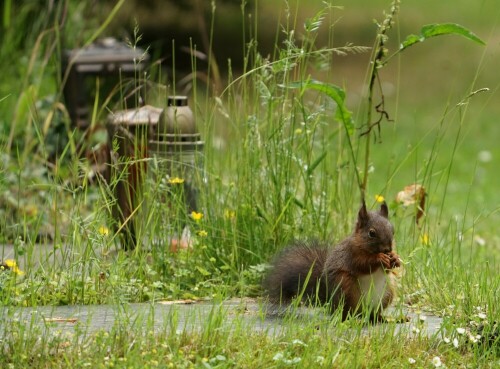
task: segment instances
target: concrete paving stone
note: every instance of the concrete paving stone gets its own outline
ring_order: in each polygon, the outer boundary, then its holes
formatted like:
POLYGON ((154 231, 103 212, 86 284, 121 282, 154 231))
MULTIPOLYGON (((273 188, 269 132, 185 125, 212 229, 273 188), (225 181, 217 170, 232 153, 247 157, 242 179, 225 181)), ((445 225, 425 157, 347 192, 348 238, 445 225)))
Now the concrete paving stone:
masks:
MULTIPOLYGON (((256 332, 264 332, 270 335, 278 335, 290 329, 300 328, 301 325, 313 324, 330 328, 328 317, 318 309, 308 308, 299 308, 293 318, 267 314, 267 306, 253 299, 233 299, 218 303, 208 301, 195 303, 172 302, 168 301, 152 303, 139 303, 115 305, 59 306, 46 306, 22 308, 16 307, 0 307, 0 331, 5 332, 8 325, 19 324, 40 329, 55 334, 67 332, 80 334, 84 336, 101 330, 110 331, 114 329, 124 329, 143 330, 191 331, 204 329, 210 320, 229 330, 233 330, 243 326, 256 332)), ((416 314, 408 310, 403 310, 404 314, 410 318, 410 322, 380 324, 364 328, 365 333, 378 329, 387 329, 395 334, 432 336, 440 333, 442 319, 428 314, 424 321, 416 314)), ((395 314, 393 310, 385 314, 389 316, 395 314)))
MULTIPOLYGON (((152 326, 156 329, 164 329, 177 331, 203 329, 208 319, 221 319, 222 326, 232 329, 245 325, 257 332, 265 332, 271 335, 280 334, 295 324, 299 327, 310 322, 330 327, 328 314, 322 313, 321 309, 299 308, 293 318, 280 316, 270 307, 254 299, 233 299, 218 303, 208 301, 186 304, 185 301, 172 302, 138 303, 115 305, 61 306, 46 306, 22 308, 18 307, 0 307, 0 332, 5 332, 8 325, 16 323, 35 327, 52 333, 65 332, 89 334, 97 331, 131 327, 138 329, 152 326)), ((16 248, 12 245, 0 245, 0 260, 15 259, 21 269, 42 267, 48 265, 63 268, 70 258, 68 254, 76 252, 67 248, 55 248, 49 244, 32 246, 29 254, 16 257, 16 248), (27 265, 27 260, 31 260, 31 264, 27 265)), ((421 335, 432 336, 440 333, 442 318, 428 314, 421 320, 422 313, 417 314, 406 307, 397 312, 393 308, 386 315, 397 317, 404 315, 410 318, 409 322, 398 324, 381 324, 365 328, 365 332, 375 329, 393 329, 395 334, 421 335)), ((95 250, 96 254, 111 257, 117 250, 95 250)))

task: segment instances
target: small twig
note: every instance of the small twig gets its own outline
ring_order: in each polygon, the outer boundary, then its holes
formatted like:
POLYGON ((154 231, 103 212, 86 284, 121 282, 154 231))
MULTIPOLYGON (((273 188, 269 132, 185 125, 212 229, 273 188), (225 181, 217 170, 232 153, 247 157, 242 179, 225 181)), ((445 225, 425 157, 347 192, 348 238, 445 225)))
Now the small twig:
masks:
POLYGON ((366 130, 360 133, 360 137, 370 134, 373 128, 377 126, 379 142, 381 142, 381 129, 380 124, 384 119, 389 122, 393 122, 394 120, 390 118, 389 113, 385 110, 385 106, 384 97, 382 94, 382 100, 379 104, 375 106, 375 110, 379 113, 379 118, 374 122, 370 124, 366 130))

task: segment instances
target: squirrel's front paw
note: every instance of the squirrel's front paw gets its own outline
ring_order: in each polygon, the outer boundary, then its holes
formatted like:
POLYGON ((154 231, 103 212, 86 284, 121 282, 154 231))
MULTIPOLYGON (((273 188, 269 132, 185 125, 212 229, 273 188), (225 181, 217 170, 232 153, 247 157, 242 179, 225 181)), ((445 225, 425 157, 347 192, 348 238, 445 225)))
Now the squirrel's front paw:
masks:
POLYGON ((390 259, 390 268, 397 268, 401 266, 401 261, 399 255, 397 254, 393 251, 391 251, 388 255, 390 259))
POLYGON ((391 259, 390 255, 384 253, 380 253, 378 254, 377 255, 377 259, 382 265, 385 269, 391 269, 391 259))

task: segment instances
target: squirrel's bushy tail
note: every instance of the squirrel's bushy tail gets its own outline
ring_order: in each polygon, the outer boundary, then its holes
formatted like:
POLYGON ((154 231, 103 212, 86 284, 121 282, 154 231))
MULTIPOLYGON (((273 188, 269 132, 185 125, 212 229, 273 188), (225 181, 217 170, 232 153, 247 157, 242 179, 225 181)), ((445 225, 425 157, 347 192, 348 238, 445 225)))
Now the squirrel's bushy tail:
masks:
POLYGON ((328 250, 326 246, 314 241, 295 241, 276 256, 271 264, 270 270, 265 280, 263 286, 268 296, 271 303, 278 304, 289 304, 293 298, 301 295, 303 300, 309 299, 312 302, 320 302, 324 303, 326 299, 326 292, 324 284, 321 282, 325 262, 326 262, 328 250), (306 280, 308 285, 303 286, 306 280))

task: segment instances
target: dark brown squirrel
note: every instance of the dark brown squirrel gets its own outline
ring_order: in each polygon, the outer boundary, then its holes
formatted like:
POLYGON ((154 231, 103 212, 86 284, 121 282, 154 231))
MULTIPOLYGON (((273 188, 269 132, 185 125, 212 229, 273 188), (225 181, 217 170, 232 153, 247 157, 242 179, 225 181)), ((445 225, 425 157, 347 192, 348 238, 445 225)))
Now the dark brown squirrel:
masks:
POLYGON ((294 297, 301 296, 303 301, 323 304, 330 303, 331 312, 342 306, 342 319, 357 315, 367 308, 372 321, 383 321, 382 312, 392 302, 395 292, 395 273, 391 270, 401 266, 400 259, 393 249, 394 245, 394 229, 389 220, 388 206, 383 202, 379 211, 368 211, 363 200, 353 234, 334 247, 330 247, 315 241, 297 241, 277 255, 272 263, 271 268, 264 282, 264 287, 272 304, 289 304, 294 297))

